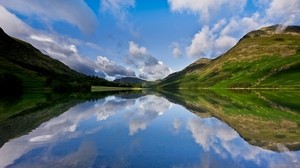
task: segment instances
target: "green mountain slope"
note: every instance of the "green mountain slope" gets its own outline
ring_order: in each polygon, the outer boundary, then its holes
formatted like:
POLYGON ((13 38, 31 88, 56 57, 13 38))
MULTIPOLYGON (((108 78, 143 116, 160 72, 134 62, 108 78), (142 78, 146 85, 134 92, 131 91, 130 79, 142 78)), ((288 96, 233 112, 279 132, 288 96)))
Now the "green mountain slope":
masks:
POLYGON ((276 31, 277 25, 250 32, 241 39, 237 45, 221 56, 213 60, 201 59, 197 61, 181 71, 170 75, 157 85, 159 87, 165 89, 177 89, 216 88, 247 88, 251 87, 264 88, 300 88, 300 26, 288 26, 284 31, 280 32, 276 31))
POLYGON ((53 89, 58 91, 69 90, 89 90, 90 85, 94 84, 99 85, 116 85, 113 83, 100 78, 93 77, 89 77, 85 75, 75 71, 71 69, 67 66, 59 61, 52 58, 44 54, 30 44, 15 38, 8 36, 0 27, 0 82, 1 86, 6 85, 3 79, 7 76, 15 76, 21 79, 24 90, 46 90, 53 89))

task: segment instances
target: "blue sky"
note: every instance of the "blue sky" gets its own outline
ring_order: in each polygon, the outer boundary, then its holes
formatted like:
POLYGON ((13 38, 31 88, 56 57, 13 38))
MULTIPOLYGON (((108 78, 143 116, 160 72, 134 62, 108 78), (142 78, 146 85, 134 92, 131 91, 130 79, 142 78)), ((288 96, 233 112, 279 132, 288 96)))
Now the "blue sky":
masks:
POLYGON ((0 0, 0 26, 9 34, 29 42, 46 54, 63 62, 75 70, 91 75, 96 75, 111 79, 126 76, 135 76, 149 80, 161 79, 171 73, 182 69, 199 58, 215 58, 235 45, 244 34, 261 27, 276 24, 288 25, 293 24, 300 25, 300 0, 212 0, 208 1, 200 0, 72 0, 0 0))

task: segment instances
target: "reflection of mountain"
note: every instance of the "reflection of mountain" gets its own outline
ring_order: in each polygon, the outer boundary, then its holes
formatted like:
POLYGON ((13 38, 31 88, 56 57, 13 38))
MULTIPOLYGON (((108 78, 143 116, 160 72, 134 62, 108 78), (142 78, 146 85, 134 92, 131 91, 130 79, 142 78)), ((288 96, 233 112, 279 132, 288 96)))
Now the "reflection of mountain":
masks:
POLYGON ((264 92, 260 92, 236 93, 224 90, 222 92, 218 93, 206 90, 202 90, 198 92, 181 91, 177 93, 173 93, 165 92, 163 93, 170 101, 181 104, 201 117, 208 117, 213 116, 222 120, 232 127, 246 140, 250 143, 255 145, 274 150, 278 150, 277 143, 283 144, 291 150, 296 150, 300 149, 300 116, 299 105, 296 101, 286 104, 288 99, 299 100, 299 93, 295 92, 291 92, 287 94, 282 93, 264 92), (295 110, 291 110, 290 106, 295 110), (283 97, 287 95, 290 97, 283 97))

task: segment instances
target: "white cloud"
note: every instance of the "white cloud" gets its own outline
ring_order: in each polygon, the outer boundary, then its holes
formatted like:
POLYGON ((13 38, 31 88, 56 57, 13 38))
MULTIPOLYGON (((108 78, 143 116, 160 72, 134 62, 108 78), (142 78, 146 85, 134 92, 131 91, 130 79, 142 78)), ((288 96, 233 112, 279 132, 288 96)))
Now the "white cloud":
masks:
POLYGON ((273 0, 269 5, 268 9, 266 11, 268 19, 274 23, 275 22, 280 23, 278 24, 283 24, 287 25, 295 23, 297 20, 299 23, 300 19, 300 1, 298 0, 273 0))
POLYGON ((136 57, 141 56, 147 55, 147 49, 144 47, 139 47, 138 44, 135 43, 131 41, 129 43, 129 54, 133 56, 138 56, 136 57))
POLYGON ((171 70, 167 66, 163 64, 163 62, 154 57, 148 53, 146 48, 141 46, 141 47, 137 44, 131 41, 129 43, 129 47, 128 51, 129 55, 127 58, 126 62, 131 66, 132 66, 139 70, 138 75, 139 77, 145 79, 150 80, 154 80, 161 79, 165 77, 171 73, 171 70))
POLYGON ((172 55, 177 58, 183 56, 183 54, 181 50, 180 46, 178 42, 173 42, 171 46, 172 48, 172 55))
POLYGON ((218 32, 218 28, 215 26, 214 28, 210 29, 206 26, 204 27, 203 27, 201 31, 200 31, 196 34, 195 35, 191 43, 186 49, 188 55, 192 57, 197 57, 214 58, 218 56, 236 44, 238 40, 235 38, 227 34, 228 33, 221 34, 218 32))
POLYGON ((7 9, 0 5, 0 24, 1 28, 5 30, 9 35, 22 36, 23 36, 33 31, 27 24, 22 21, 15 15, 9 12, 7 9))
POLYGON ((65 21, 78 27, 82 31, 86 33, 90 33, 96 30, 98 23, 96 16, 88 6, 83 0, 63 0, 65 1, 57 0, 31 0, 30 2, 22 0, 11 0, 7 1, 1 1, 0 4, 7 8, 11 10, 16 11, 24 15, 34 17, 40 20, 53 21, 65 21))
POLYGON ((219 53, 217 54, 221 54, 223 52, 221 51, 226 51, 227 49, 232 47, 233 46, 237 43, 237 39, 234 38, 229 36, 223 36, 219 37, 219 38, 215 40, 215 47, 217 50, 221 50, 217 52, 219 53))
POLYGON ((202 28, 203 29, 196 34, 195 34, 190 46, 188 47, 187 48, 187 53, 189 56, 210 57, 213 47, 213 36, 208 27, 206 26, 202 28))
POLYGON ((243 9, 246 4, 246 0, 211 0, 207 1, 191 0, 168 0, 168 2, 170 6, 172 11, 174 11, 185 12, 185 11, 197 14, 199 15, 202 21, 206 21, 208 23, 212 20, 223 18, 227 16, 231 16, 237 13, 243 9))
POLYGON ((107 57, 99 56, 98 55, 96 63, 99 65, 98 68, 98 70, 100 70, 104 72, 106 74, 110 76, 135 76, 135 72, 125 68, 126 67, 121 66, 110 60, 107 57))

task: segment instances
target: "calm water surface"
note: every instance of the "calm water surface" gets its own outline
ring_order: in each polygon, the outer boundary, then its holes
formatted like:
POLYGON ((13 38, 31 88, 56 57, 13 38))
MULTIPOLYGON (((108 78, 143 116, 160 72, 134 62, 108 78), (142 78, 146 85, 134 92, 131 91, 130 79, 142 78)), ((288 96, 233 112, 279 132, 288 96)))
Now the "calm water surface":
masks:
POLYGON ((88 101, 75 105, 62 114, 42 124, 27 134, 5 143, 0 150, 0 167, 18 167, 22 168, 33 167, 135 167, 172 167, 176 168, 183 167, 277 167, 300 167, 300 151, 276 152, 251 145, 246 141, 233 129, 225 123, 215 117, 202 118, 189 111, 180 105, 174 104, 162 97, 151 95, 143 95, 134 97, 110 96, 94 101, 88 101))

